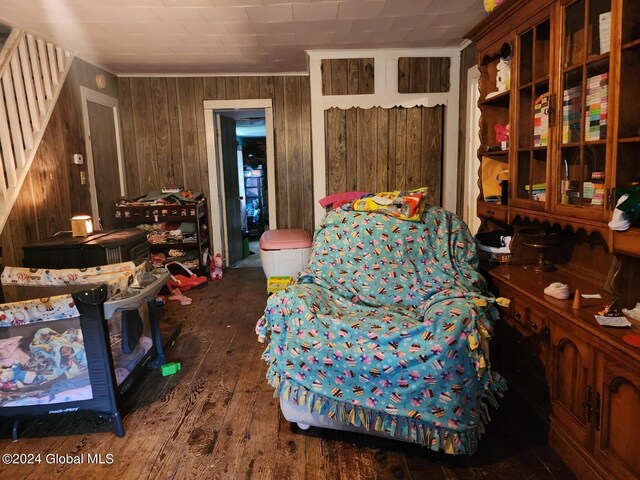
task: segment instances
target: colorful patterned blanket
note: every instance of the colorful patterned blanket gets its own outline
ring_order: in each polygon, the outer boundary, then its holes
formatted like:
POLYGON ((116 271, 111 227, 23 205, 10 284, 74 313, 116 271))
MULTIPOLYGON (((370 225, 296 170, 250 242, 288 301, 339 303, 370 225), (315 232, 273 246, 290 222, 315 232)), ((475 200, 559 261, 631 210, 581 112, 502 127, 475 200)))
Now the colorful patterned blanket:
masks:
POLYGON ((487 401, 495 405, 495 399, 506 387, 503 378, 489 370, 488 342, 496 312, 482 276, 477 272, 477 260, 473 238, 462 221, 439 207, 426 207, 420 223, 408 222, 382 214, 336 210, 328 213, 317 231, 309 264, 294 284, 270 298, 256 329, 261 341, 271 335, 263 357, 268 364, 267 380, 285 398, 313 411, 368 430, 383 431, 449 453, 473 453, 489 418, 487 401))

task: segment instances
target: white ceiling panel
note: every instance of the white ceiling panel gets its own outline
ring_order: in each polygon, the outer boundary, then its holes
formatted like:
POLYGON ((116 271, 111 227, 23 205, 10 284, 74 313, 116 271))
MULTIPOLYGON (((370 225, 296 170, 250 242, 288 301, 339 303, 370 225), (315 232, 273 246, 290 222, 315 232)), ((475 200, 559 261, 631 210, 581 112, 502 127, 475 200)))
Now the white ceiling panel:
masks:
POLYGON ((277 5, 267 5, 252 7, 247 7, 246 10, 248 16, 251 21, 258 23, 263 23, 289 21, 293 21, 293 9, 291 4, 279 4, 277 5))
POLYGON ((356 0, 352 1, 346 1, 340 2, 338 13, 338 19, 372 18, 380 16, 386 2, 383 0, 356 0))
POLYGON ((199 9, 202 17, 206 23, 235 22, 248 22, 249 18, 245 8, 232 6, 233 7, 207 8, 199 9))
POLYGON ((323 2, 315 3, 293 4, 293 19, 298 22, 304 22, 318 20, 329 20, 336 19, 337 17, 339 2, 335 1, 333 2, 323 2))
MULTIPOLYGON (((389 16, 414 15, 422 15, 427 11, 431 4, 437 0, 401 0, 403 1, 391 2, 386 2, 381 12, 382 15, 389 16)), ((441 0, 440 0, 441 3, 447 3, 441 0)))
POLYGON ((117 73, 223 73, 236 72, 263 73, 293 71, 304 72, 307 67, 305 49, 444 47, 460 45, 464 34, 484 16, 481 0, 41 0, 0 0, 0 21, 53 41, 74 52, 80 57, 117 73))

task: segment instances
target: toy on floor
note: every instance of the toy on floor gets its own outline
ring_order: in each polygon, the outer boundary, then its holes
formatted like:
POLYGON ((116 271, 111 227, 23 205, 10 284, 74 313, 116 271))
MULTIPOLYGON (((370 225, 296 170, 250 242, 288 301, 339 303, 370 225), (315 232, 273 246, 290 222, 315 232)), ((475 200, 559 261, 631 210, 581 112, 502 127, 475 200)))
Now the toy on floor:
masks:
POLYGON ((267 293, 272 294, 284 289, 291 283, 292 279, 290 276, 273 276, 268 278, 267 283, 267 293))
POLYGON ((179 288, 183 291, 206 284, 207 280, 206 276, 196 276, 190 269, 180 262, 170 262, 165 265, 165 269, 171 273, 168 267, 171 265, 178 265, 184 269, 189 276, 178 274, 175 275, 171 274, 171 278, 168 284, 169 289, 171 292, 175 288, 179 288))
POLYGON ((210 275, 212 280, 220 279, 223 277, 222 264, 222 258, 220 253, 216 253, 212 259, 210 265, 210 275))
POLYGON ((161 365, 161 373, 163 376, 167 376, 172 375, 178 372, 181 368, 181 364, 178 362, 172 362, 161 365))
POLYGON ((179 301, 181 305, 186 306, 186 305, 190 305, 192 302, 192 298, 185 296, 178 288, 174 288, 171 290, 171 294, 168 298, 168 300, 172 300, 179 301))

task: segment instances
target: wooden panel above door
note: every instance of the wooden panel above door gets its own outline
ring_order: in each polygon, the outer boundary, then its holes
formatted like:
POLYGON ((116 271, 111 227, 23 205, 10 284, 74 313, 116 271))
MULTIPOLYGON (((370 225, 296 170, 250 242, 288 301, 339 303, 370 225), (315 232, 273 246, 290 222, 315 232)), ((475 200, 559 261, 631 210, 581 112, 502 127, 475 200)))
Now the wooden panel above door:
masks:
POLYGON ((326 167, 327 194, 349 191, 385 191, 429 187, 428 200, 430 204, 441 205, 443 158, 443 136, 444 106, 428 108, 424 107, 386 109, 379 107, 370 109, 352 108, 348 110, 333 108, 325 111, 326 147, 326 167))
POLYGON ((374 58, 351 58, 347 59, 321 59, 322 85, 322 95, 352 95, 371 94, 375 93, 374 88, 374 58))
POLYGON ((398 93, 427 93, 448 92, 450 87, 450 57, 400 57, 398 60, 398 93))

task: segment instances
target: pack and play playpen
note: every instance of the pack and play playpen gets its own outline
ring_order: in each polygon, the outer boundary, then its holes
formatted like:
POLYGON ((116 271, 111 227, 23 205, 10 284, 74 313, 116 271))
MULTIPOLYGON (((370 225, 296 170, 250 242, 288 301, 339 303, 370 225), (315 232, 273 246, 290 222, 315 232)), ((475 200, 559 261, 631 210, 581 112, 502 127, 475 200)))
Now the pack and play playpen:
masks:
POLYGON ((145 263, 137 266, 131 262, 81 269, 60 270, 5 267, 1 279, 6 303, 0 305, 0 421, 13 421, 13 438, 17 439, 20 421, 39 416, 92 412, 109 418, 116 434, 123 437, 124 429, 118 408, 119 398, 147 366, 158 366, 166 362, 161 343, 158 314, 155 304, 156 295, 169 278, 169 273, 164 269, 147 272, 145 263))

